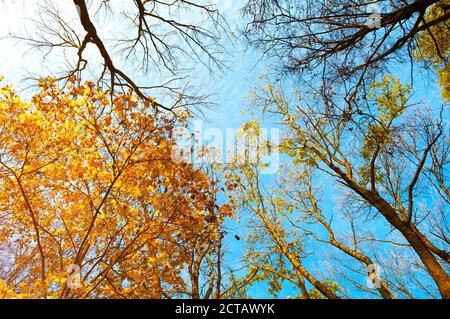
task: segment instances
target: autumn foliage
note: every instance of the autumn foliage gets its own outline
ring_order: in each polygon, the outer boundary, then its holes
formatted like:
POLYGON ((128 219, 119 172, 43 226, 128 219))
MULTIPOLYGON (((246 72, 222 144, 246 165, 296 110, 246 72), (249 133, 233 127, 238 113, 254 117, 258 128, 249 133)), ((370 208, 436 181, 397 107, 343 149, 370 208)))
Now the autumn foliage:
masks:
POLYGON ((145 103, 129 92, 113 94, 103 91, 90 82, 83 83, 72 77, 65 88, 58 87, 53 79, 43 79, 39 82, 40 92, 28 102, 23 101, 9 85, 3 86, 0 91, 0 205, 1 209, 0 248, 1 255, 0 297, 47 298, 68 297, 72 298, 117 297, 161 298, 175 296, 196 297, 202 261, 210 257, 218 242, 217 230, 224 215, 230 212, 215 205, 216 185, 202 171, 191 164, 173 162, 170 155, 173 146, 172 131, 174 126, 183 125, 188 114, 181 112, 171 116, 158 113, 150 101, 145 103), (81 270, 81 287, 70 289, 66 287, 71 265, 79 265, 81 270))

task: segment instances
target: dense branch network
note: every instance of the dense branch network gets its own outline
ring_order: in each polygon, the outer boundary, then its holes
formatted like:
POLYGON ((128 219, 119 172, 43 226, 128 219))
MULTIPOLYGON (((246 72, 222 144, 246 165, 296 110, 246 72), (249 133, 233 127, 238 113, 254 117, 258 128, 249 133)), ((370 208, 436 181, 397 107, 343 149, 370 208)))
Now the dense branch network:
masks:
MULTIPOLYGON (((347 107, 356 110, 357 98, 362 96, 366 83, 370 83, 389 62, 411 60, 417 41, 417 35, 422 32, 429 33, 435 26, 448 27, 450 16, 449 4, 445 1, 433 0, 397 1, 345 1, 337 0, 294 2, 285 0, 273 1, 249 0, 245 8, 245 13, 250 18, 245 33, 250 42, 268 55, 275 56, 280 60, 284 71, 302 76, 311 75, 314 82, 318 84, 321 79, 326 90, 330 91, 332 86, 339 86, 346 94, 347 107), (442 8, 439 15, 426 15, 434 5, 442 8)), ((437 44, 435 49, 440 52, 437 44)))
POLYGON ((82 73, 91 72, 97 77, 98 83, 104 85, 112 91, 119 89, 131 89, 141 98, 147 100, 162 110, 171 111, 179 107, 198 106, 207 102, 194 86, 189 86, 189 72, 194 69, 195 64, 200 63, 205 68, 213 72, 224 67, 219 56, 224 49, 221 43, 221 36, 226 33, 227 25, 218 11, 212 4, 180 0, 170 2, 131 0, 127 3, 113 4, 109 1, 101 1, 96 11, 93 3, 89 5, 83 0, 74 0, 74 9, 67 13, 71 17, 77 12, 78 22, 64 18, 60 8, 47 1, 38 2, 37 18, 31 20, 35 28, 26 35, 11 34, 12 38, 26 42, 31 46, 44 52, 46 57, 62 48, 66 61, 65 71, 57 78, 64 81, 73 76, 81 76, 82 73), (118 30, 112 35, 115 40, 100 36, 105 22, 97 18, 102 11, 120 23, 118 30), (98 53, 103 67, 98 68, 96 62, 98 53), (161 95, 161 102, 156 102, 155 92, 161 95), (96 53, 88 49, 91 44, 96 48, 96 53))

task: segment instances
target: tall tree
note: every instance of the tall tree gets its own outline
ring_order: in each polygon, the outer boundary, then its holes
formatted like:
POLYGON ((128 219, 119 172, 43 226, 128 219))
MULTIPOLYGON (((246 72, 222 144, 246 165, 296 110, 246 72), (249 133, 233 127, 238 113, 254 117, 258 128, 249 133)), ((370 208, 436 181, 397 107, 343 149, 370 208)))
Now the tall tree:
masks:
POLYGON ((439 49, 446 41, 441 42, 441 32, 447 33, 450 16, 449 3, 445 0, 423 0, 399 1, 385 0, 363 1, 331 0, 316 1, 262 0, 249 0, 243 12, 250 19, 245 30, 245 34, 251 43, 281 64, 275 68, 298 75, 306 82, 313 81, 324 92, 330 92, 333 88, 346 96, 346 104, 333 106, 336 114, 341 116, 356 113, 361 105, 358 100, 379 74, 388 69, 394 63, 411 62, 418 42, 418 36, 422 34, 435 41, 428 41, 429 55, 438 55, 442 51, 441 57, 448 53, 447 48, 439 49))
POLYGON ((205 274, 206 269, 216 266, 217 247, 220 243, 219 229, 223 218, 231 211, 216 205, 217 184, 200 169, 188 163, 174 163, 171 154, 175 142, 172 136, 173 126, 182 125, 189 114, 180 111, 176 116, 160 115, 156 105, 129 92, 110 95, 91 82, 82 83, 72 76, 64 89, 57 86, 54 79, 41 79, 40 92, 29 102, 23 101, 8 85, 1 87, 0 108, 1 138, 0 157, 0 233, 1 259, 0 295, 4 297, 91 298, 95 297, 128 298, 200 297, 205 279, 214 294, 215 286, 205 274), (78 285, 71 284, 73 270, 79 270, 80 279, 78 285))
MULTIPOLYGON (((418 44, 414 53, 417 59, 425 62, 427 66, 434 68, 438 75, 440 84, 442 88, 442 97, 448 101, 450 100, 450 72, 449 68, 450 32, 450 26, 448 20, 445 20, 425 30, 421 31, 418 36, 418 44)), ((450 10, 450 1, 441 1, 440 3, 433 6, 427 13, 424 19, 428 21, 435 19, 450 10)))
POLYGON ((263 273, 259 279, 276 278, 275 282, 290 281, 299 288, 299 296, 307 298, 309 294, 303 283, 309 283, 326 298, 335 298, 344 294, 347 288, 373 292, 384 298, 411 297, 418 293, 435 296, 434 291, 444 298, 450 298, 448 204, 448 141, 449 128, 440 115, 423 105, 415 106, 408 102, 411 88, 392 77, 386 77, 383 81, 374 83, 367 99, 366 114, 362 112, 351 120, 331 119, 325 113, 325 97, 317 96, 315 100, 303 98, 300 92, 289 99, 278 86, 269 85, 256 94, 255 105, 263 107, 265 113, 274 115, 284 129, 285 135, 280 147, 291 159, 280 172, 277 187, 266 190, 258 172, 259 162, 231 167, 230 188, 238 191, 230 193, 236 205, 258 222, 251 228, 249 259, 250 272, 257 268, 263 273), (317 263, 322 259, 321 250, 310 243, 328 246, 325 250, 340 254, 334 259, 328 259, 332 273, 339 275, 314 275, 307 261, 309 256, 317 263), (415 268, 392 266, 388 257, 392 251, 401 252, 415 268), (346 267, 370 279, 375 289, 371 290, 347 273, 346 267), (338 203, 330 203, 331 198, 322 199, 319 184, 324 178, 327 185, 326 194, 340 197, 338 203), (380 278, 376 270, 376 263, 386 270, 385 278, 380 278), (342 223, 343 219, 349 226, 347 237, 342 223), (405 283, 403 271, 411 275, 405 283), (371 233, 369 221, 377 230, 371 233), (435 284, 430 287, 425 278, 435 284), (334 282, 339 286, 331 288, 334 282))

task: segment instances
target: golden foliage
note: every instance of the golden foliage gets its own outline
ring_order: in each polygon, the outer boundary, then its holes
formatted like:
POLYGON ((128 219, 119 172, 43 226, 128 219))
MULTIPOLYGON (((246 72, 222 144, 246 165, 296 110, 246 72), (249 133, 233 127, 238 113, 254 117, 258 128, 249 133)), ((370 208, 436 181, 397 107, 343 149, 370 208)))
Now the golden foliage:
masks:
POLYGON ((186 113, 175 116, 162 115, 148 103, 144 103, 129 92, 111 95, 89 82, 82 83, 77 79, 71 78, 66 89, 59 88, 51 78, 39 80, 40 92, 28 102, 24 102, 8 84, 0 89, 0 208, 0 248, 1 254, 0 297, 44 298, 73 297, 85 298, 98 297, 159 297, 187 292, 189 285, 185 280, 185 270, 201 246, 203 255, 216 243, 218 227, 224 215, 231 213, 226 207, 217 209, 215 202, 215 184, 199 169, 188 163, 175 163, 171 161, 172 130, 175 125, 185 125, 186 113), (66 284, 70 264, 81 266, 81 286, 71 290, 66 284))
MULTIPOLYGON (((445 100, 450 101, 450 67, 448 62, 450 49, 450 30, 448 26, 448 22, 445 20, 442 22, 437 24, 426 30, 421 32, 418 37, 418 43, 415 54, 418 59, 429 63, 435 68, 438 76, 438 82, 442 89, 442 96, 445 100)), ((436 19, 444 15, 450 4, 450 0, 441 0, 432 6, 425 16, 424 23, 431 20, 436 19)))

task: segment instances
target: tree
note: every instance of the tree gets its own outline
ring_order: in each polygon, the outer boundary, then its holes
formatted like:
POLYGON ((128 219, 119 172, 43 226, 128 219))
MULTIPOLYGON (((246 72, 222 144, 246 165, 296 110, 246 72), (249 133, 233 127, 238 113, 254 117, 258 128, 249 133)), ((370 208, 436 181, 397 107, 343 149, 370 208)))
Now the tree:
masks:
POLYGON ((448 229, 448 126, 442 119, 442 115, 423 105, 413 105, 409 103, 411 87, 402 85, 399 80, 389 76, 373 84, 367 98, 366 113, 360 112, 350 121, 327 117, 325 98, 318 95, 314 101, 303 97, 300 91, 291 98, 279 87, 270 84, 256 92, 254 104, 263 108, 265 114, 272 114, 284 129, 285 136, 279 148, 291 158, 280 173, 275 188, 265 189, 258 174, 259 162, 231 167, 230 180, 231 189, 237 189, 229 194, 239 208, 244 207, 244 214, 257 223, 251 226, 249 257, 246 259, 251 272, 255 268, 263 272, 259 279, 276 278, 275 282, 290 281, 299 288, 299 296, 307 299, 310 295, 304 281, 327 298, 343 297, 348 288, 374 293, 383 298, 411 297, 418 293, 434 296, 436 292, 444 298, 449 298, 450 280, 449 272, 448 229), (328 274, 314 275, 306 260, 310 256, 319 264, 329 251, 336 253, 335 258, 326 257, 331 269, 328 274), (376 289, 371 290, 348 273, 360 273, 372 282, 376 289), (320 191, 320 181, 326 182, 328 196, 338 196, 338 203, 330 204, 331 198, 323 198, 320 191), (393 263, 392 251, 405 257, 408 267, 393 263), (382 278, 374 270, 377 263, 386 271, 382 278), (349 227, 348 233, 342 225, 344 220, 349 227), (404 272, 410 275, 405 280, 404 272))
POLYGON ((219 207, 216 203, 217 184, 199 168, 187 163, 175 163, 170 156, 175 143, 171 134, 174 126, 185 125, 188 112, 180 112, 175 116, 163 115, 157 111, 157 105, 139 97, 130 91, 110 95, 91 82, 83 82, 72 76, 66 88, 59 88, 54 79, 46 78, 39 81, 40 91, 30 102, 23 101, 9 85, 1 87, 0 108, 1 138, 0 145, 0 197, 1 217, 0 240, 1 252, 0 295, 4 297, 47 298, 93 298, 98 297, 121 298, 167 298, 180 296, 199 297, 205 280, 213 295, 215 287, 204 271, 212 266, 216 267, 217 247, 220 243, 219 229, 224 217, 231 213, 227 206, 219 207), (81 279, 78 285, 71 284, 73 271, 78 269, 81 279))
POLYGON ((229 177, 230 196, 235 204, 235 209, 248 216, 246 220, 248 227, 252 230, 246 242, 248 246, 244 259, 247 266, 250 279, 245 286, 258 282, 269 281, 269 292, 276 297, 283 286, 282 281, 289 281, 297 287, 302 298, 310 298, 310 294, 306 288, 305 279, 309 282, 321 293, 328 298, 337 299, 338 297, 333 290, 320 280, 305 267, 302 261, 304 257, 303 245, 303 238, 301 233, 289 231, 284 225, 290 208, 284 206, 275 198, 263 190, 263 183, 259 174, 260 162, 240 161, 236 167, 231 166, 232 172, 229 177))
MULTIPOLYGON (((179 0, 174 1, 130 0, 125 2, 72 0, 73 6, 59 5, 47 0, 40 0, 33 4, 34 15, 30 19, 28 28, 10 33, 10 37, 42 52, 44 62, 49 60, 50 73, 63 83, 72 76, 88 77, 104 89, 113 92, 130 89, 142 99, 160 95, 157 105, 161 111, 171 111, 178 107, 196 106, 206 103, 205 96, 198 92, 198 88, 189 85, 193 65, 198 63, 213 71, 223 67, 220 57, 224 49, 220 42, 221 35, 226 33, 226 23, 216 8, 208 2, 179 0), (112 34, 106 33, 112 26, 116 26, 112 34)), ((36 78, 50 75, 39 73, 36 78)))
MULTIPOLYGON (((447 32, 450 13, 448 1, 437 0, 421 1, 389 1, 385 0, 363 1, 331 0, 318 1, 250 0, 244 8, 244 13, 250 20, 244 32, 251 44, 262 50, 266 54, 273 57, 282 64, 276 68, 290 73, 297 74, 307 83, 312 81, 319 92, 329 93, 333 88, 344 95, 346 102, 345 106, 334 105, 335 112, 341 117, 357 112, 357 108, 362 106, 358 100, 363 95, 366 88, 392 63, 412 62, 419 36, 431 38, 440 38, 442 33, 447 32)), ((428 42, 429 55, 439 55, 439 42, 423 40, 428 42)), ((445 47, 441 56, 447 52, 445 47)))
MULTIPOLYGON (((448 101, 450 100, 450 75, 448 59, 449 59, 450 41, 450 30, 447 19, 431 27, 429 30, 425 30, 419 33, 418 38, 418 43, 415 54, 418 59, 424 61, 429 65, 433 66, 436 70, 439 78, 439 83, 442 88, 442 97, 448 101)), ((443 1, 431 7, 425 17, 425 20, 432 20, 444 14, 450 7, 450 1, 443 1)))

